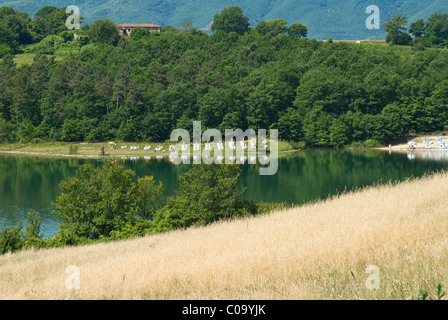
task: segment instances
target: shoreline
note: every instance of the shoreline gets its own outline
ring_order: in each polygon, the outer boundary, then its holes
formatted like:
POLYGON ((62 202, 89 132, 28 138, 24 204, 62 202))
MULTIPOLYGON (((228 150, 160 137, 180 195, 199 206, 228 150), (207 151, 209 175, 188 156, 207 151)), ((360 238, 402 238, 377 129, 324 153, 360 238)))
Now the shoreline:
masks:
MULTIPOLYGON (((143 142, 136 142, 126 143, 122 141, 110 142, 109 141, 92 143, 85 142, 77 143, 53 142, 45 142, 34 144, 10 144, 0 145, 0 154, 12 155, 68 158, 100 159, 104 158, 141 157, 168 157, 172 154, 169 150, 171 142, 155 142, 151 143, 143 142), (151 147, 151 150, 146 150, 147 145, 151 147), (160 150, 154 150, 159 147, 163 148, 160 150), (139 148, 134 150, 133 147, 139 148)), ((289 142, 283 141, 278 141, 278 155, 296 152, 301 150, 293 147, 289 142)), ((245 149, 243 155, 258 155, 258 149, 245 149)), ((179 151, 179 156, 194 156, 193 148, 188 152, 183 153, 179 151)), ((205 144, 201 144, 201 155, 205 148, 205 144)), ((242 152, 239 149, 232 152, 242 152)), ((221 152, 225 156, 225 149, 221 152)), ((271 154, 269 150, 266 150, 267 154, 271 154)))
POLYGON ((395 145, 388 147, 377 148, 377 149, 384 150, 389 151, 387 150, 396 151, 448 151, 448 144, 446 149, 441 146, 442 142, 448 143, 448 136, 446 135, 437 136, 433 135, 428 135, 426 136, 419 136, 408 140, 408 143, 411 142, 415 143, 415 148, 411 149, 408 144, 401 144, 395 145))
POLYGON ((0 150, 0 154, 21 155, 27 155, 31 156, 33 155, 45 157, 61 157, 82 158, 98 158, 101 156, 89 155, 81 155, 73 154, 75 155, 66 154, 62 154, 44 153, 40 152, 20 151, 8 151, 0 150))
MULTIPOLYGON (((171 152, 153 153, 155 152, 141 153, 136 153, 132 154, 128 153, 124 154, 105 154, 104 156, 100 155, 88 154, 67 154, 47 152, 20 151, 12 151, 0 150, 0 155, 15 155, 30 156, 49 157, 64 158, 97 159, 117 158, 126 157, 169 157, 171 152)), ((301 148, 296 150, 291 150, 279 151, 278 154, 288 154, 303 151, 301 148)), ((244 152, 244 155, 258 155, 257 150, 252 152, 244 152)), ((188 155, 193 156, 190 152, 188 155)), ((269 152, 266 153, 269 154, 269 152)))
MULTIPOLYGON (((165 151, 155 152, 153 148, 149 151, 144 151, 144 146, 149 144, 130 143, 128 148, 123 149, 117 145, 115 150, 108 147, 112 144, 106 142, 94 143, 72 143, 74 144, 59 142, 53 143, 45 143, 34 145, 17 145, 11 144, 4 147, 0 146, 0 154, 11 155, 32 156, 47 157, 89 159, 119 158, 126 157, 169 157, 169 143, 148 143, 154 147, 158 145, 164 147, 165 151), (73 154, 67 153, 72 146, 76 147, 79 149, 73 154), (140 148, 132 151, 130 147, 137 144, 140 148), (100 155, 101 148, 104 148, 105 155, 100 155), (25 149, 23 152, 19 149, 25 149)), ((407 152, 412 151, 417 152, 448 151, 448 146, 444 149, 441 145, 440 140, 434 135, 429 136, 419 136, 407 141, 415 143, 415 148, 411 150, 407 144, 399 144, 388 147, 381 147, 367 148, 364 150, 377 150, 393 152, 407 152), (427 148, 425 137, 429 144, 430 148, 427 148)), ((279 141, 279 148, 278 155, 288 154, 303 151, 309 149, 295 149, 289 142, 283 141, 279 141)), ((243 155, 257 155, 259 151, 249 151, 245 150, 243 155)), ((448 143, 448 134, 438 137, 444 142, 448 143)), ((192 151, 188 155, 193 156, 192 151)), ((309 150, 317 150, 313 148, 309 150)))

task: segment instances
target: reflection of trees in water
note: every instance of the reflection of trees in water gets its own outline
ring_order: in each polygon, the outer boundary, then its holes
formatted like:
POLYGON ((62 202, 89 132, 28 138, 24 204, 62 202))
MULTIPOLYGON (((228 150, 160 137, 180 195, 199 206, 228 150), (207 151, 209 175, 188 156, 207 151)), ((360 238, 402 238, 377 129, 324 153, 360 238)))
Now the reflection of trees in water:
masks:
POLYGON ((3 224, 7 224, 11 226, 16 225, 19 219, 25 221, 29 210, 31 208, 42 215, 44 223, 57 220, 51 213, 52 209, 51 202, 61 193, 58 186, 60 181, 69 177, 73 176, 78 165, 85 162, 84 160, 74 159, 55 159, 39 157, 21 156, 0 156, 0 219, 4 219, 3 224))
POLYGON ((45 158, 23 157, 12 157, 9 156, 0 158, 0 184, 2 191, 0 194, 0 200, 2 204, 14 203, 28 201, 38 201, 47 198, 47 194, 55 195, 59 194, 58 184, 60 180, 64 179, 73 175, 77 166, 83 161, 70 159, 65 160, 45 158))
MULTIPOLYGON (((276 176, 262 178, 254 174, 243 174, 245 178, 244 184, 248 186, 245 196, 252 199, 271 201, 288 201, 297 204, 320 198, 325 198, 332 194, 374 184, 380 182, 399 181, 412 177, 417 177, 446 167, 446 164, 442 166, 436 162, 426 162, 422 161, 412 162, 407 159, 405 154, 397 154, 373 150, 362 151, 340 150, 325 150, 321 149, 295 153, 293 156, 279 159, 279 170, 276 176), (260 183, 261 179, 265 180, 260 183)), ((257 169, 250 168, 251 172, 257 169)))
MULTIPOLYGON (((447 168, 448 162, 425 161, 422 156, 410 161, 405 153, 391 153, 373 150, 361 151, 321 149, 299 152, 279 158, 279 169, 277 174, 272 176, 259 176, 260 165, 244 165, 240 181, 246 188, 243 198, 250 200, 278 202, 283 201, 298 204, 320 198, 324 198, 341 191, 374 184, 380 181, 384 182, 400 180, 447 168)), ((6 219, 16 225, 18 218, 16 212, 20 212, 22 220, 26 219, 27 209, 31 207, 43 215, 44 222, 55 218, 51 214, 52 208, 50 204, 60 193, 59 182, 73 176, 78 165, 88 163, 95 167, 103 164, 94 160, 70 159, 57 159, 37 157, 0 156, 0 221, 6 219)), ((151 175, 163 184, 165 197, 173 195, 178 188, 178 178, 189 170, 192 165, 173 165, 166 159, 159 162, 154 159, 148 161, 125 161, 124 168, 136 170, 136 177, 151 175)))

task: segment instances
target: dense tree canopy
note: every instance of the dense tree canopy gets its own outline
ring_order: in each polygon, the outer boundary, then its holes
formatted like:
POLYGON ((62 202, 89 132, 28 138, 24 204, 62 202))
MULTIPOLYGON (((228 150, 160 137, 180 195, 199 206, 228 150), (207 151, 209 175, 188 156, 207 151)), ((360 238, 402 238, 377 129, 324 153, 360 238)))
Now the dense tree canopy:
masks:
POLYGON ((215 15, 213 23, 211 29, 214 31, 222 31, 227 33, 234 32, 241 35, 249 31, 249 17, 245 16, 241 8, 236 6, 232 6, 222 10, 221 13, 215 15))
POLYGON ((287 31, 290 36, 294 38, 306 38, 308 33, 308 30, 306 26, 300 23, 294 23, 289 26, 288 31, 287 31))
POLYGON ((425 31, 425 35, 431 45, 439 45, 448 46, 448 14, 434 14, 427 20, 425 31))
POLYGON ((116 45, 120 39, 115 23, 108 19, 103 20, 97 20, 89 27, 88 35, 91 41, 95 43, 104 44, 116 45))
POLYGON ((81 166, 76 173, 76 176, 60 183, 62 193, 57 199, 55 205, 55 214, 62 220, 61 231, 69 230, 77 236, 93 239, 101 237, 109 237, 112 231, 120 230, 125 225, 143 219, 151 219, 156 204, 161 195, 162 185, 156 185, 152 177, 148 176, 134 181, 135 172, 131 170, 126 170, 121 166, 115 163, 108 163, 100 169, 95 169, 88 165, 81 166))
POLYGON ((198 226, 205 225, 221 220, 230 219, 247 214, 242 196, 244 190, 239 187, 238 179, 241 173, 240 168, 236 165, 228 165, 224 166, 203 164, 194 166, 187 173, 179 178, 179 191, 176 197, 169 200, 167 204, 158 215, 157 219, 165 221, 175 226, 188 227, 194 225, 198 226))
POLYGON ((65 8, 59 8, 51 6, 45 6, 40 10, 36 13, 31 25, 32 30, 37 34, 40 40, 50 35, 57 34, 61 32, 66 30, 65 22, 67 17, 65 8))
POLYGON ((425 21, 422 19, 420 19, 410 25, 410 29, 409 32, 416 38, 421 38, 425 33, 426 26, 425 25, 425 21))
POLYGON ((31 21, 28 14, 19 12, 15 10, 10 7, 0 7, 0 58, 6 54, 12 53, 16 51, 19 45, 33 43, 33 37, 28 27, 28 25, 31 21))
MULTIPOLYGON (((386 46, 370 44, 361 45, 338 42, 332 43, 306 39, 306 26, 294 22, 288 27, 286 21, 280 19, 261 23, 240 33, 219 28, 210 36, 194 28, 164 28, 161 33, 151 34, 140 30, 130 37, 119 37, 113 21, 96 21, 87 32, 86 41, 74 40, 63 33, 49 35, 38 44, 33 64, 16 65, 11 55, 6 54, 0 63, 0 140, 5 141, 20 141, 25 143, 36 140, 81 141, 104 141, 110 139, 166 141, 174 129, 183 128, 191 131, 193 121, 202 120, 202 129, 262 129, 279 128, 281 139, 299 141, 315 146, 342 146, 356 141, 375 140, 381 142, 412 132, 440 131, 448 121, 448 53, 443 50, 415 50, 411 47, 386 46), (54 59, 58 49, 77 48, 63 59, 54 59), (48 55, 41 50, 51 49, 48 55)), ((444 15, 435 15, 426 22, 423 34, 420 22, 414 26, 415 36, 419 35, 422 41, 433 38, 433 25, 437 25, 437 37, 443 37, 444 15)), ((233 14, 245 17, 241 10, 231 9, 218 14, 233 14)), ((404 20, 400 17, 398 28, 401 33, 404 20)))
POLYGON ((407 18, 401 14, 395 15, 384 24, 384 28, 388 33, 386 38, 386 42, 399 45, 408 45, 412 44, 419 49, 427 47, 448 47, 448 14, 444 13, 436 13, 431 15, 426 22, 422 18, 410 24, 409 33, 406 32, 408 23, 407 18), (414 42, 412 39, 410 35, 414 36, 414 42))

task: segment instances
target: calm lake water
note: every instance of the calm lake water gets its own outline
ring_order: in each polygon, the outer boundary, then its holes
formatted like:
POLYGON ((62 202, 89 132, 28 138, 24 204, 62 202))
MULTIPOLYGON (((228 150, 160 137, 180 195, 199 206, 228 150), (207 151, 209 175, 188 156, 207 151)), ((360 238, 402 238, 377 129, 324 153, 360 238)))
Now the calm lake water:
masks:
MULTIPOLYGON (((251 200, 300 204, 328 196, 343 191, 370 185, 380 182, 399 181, 412 177, 416 177, 442 170, 446 170, 448 166, 448 152, 411 154, 369 150, 364 151, 312 150, 280 157, 278 173, 273 176, 259 176, 259 165, 242 165, 243 173, 240 181, 246 188, 244 197, 251 200)), ((72 176, 79 165, 88 163, 95 167, 103 164, 96 160, 0 155, 0 229, 16 225, 20 218, 25 223, 29 208, 33 209, 42 214, 46 237, 58 232, 58 219, 51 213, 53 209, 52 203, 60 193, 59 182, 72 176)), ((137 160, 128 158, 122 160, 125 167, 136 171, 137 176, 153 175, 157 181, 162 181, 166 196, 173 195, 178 186, 178 177, 189 170, 190 165, 174 165, 166 159, 154 159, 148 160, 141 157, 137 160)))

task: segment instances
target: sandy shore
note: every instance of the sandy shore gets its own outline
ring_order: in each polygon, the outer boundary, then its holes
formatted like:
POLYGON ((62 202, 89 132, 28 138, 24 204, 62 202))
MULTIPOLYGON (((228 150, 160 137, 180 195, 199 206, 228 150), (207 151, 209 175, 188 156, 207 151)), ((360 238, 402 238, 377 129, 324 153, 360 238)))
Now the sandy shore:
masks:
MULTIPOLYGON (((428 136, 418 137, 410 140, 407 142, 415 142, 415 150, 444 150, 448 151, 448 136, 444 135, 445 136, 428 136), (446 148, 443 148, 442 142, 446 142, 446 148), (425 140, 426 137, 426 142, 425 140)), ((408 144, 402 144, 400 145, 392 146, 389 148, 380 148, 386 150, 390 150, 394 151, 401 150, 408 150, 410 149, 408 144)))
POLYGON ((387 147, 376 149, 397 153, 405 153, 409 160, 419 159, 427 161, 445 162, 448 161, 448 136, 444 135, 445 136, 426 136, 414 138, 409 140, 408 142, 414 142, 414 148, 410 148, 409 144, 403 144, 387 147), (441 145, 441 141, 446 143, 446 149, 441 145))

